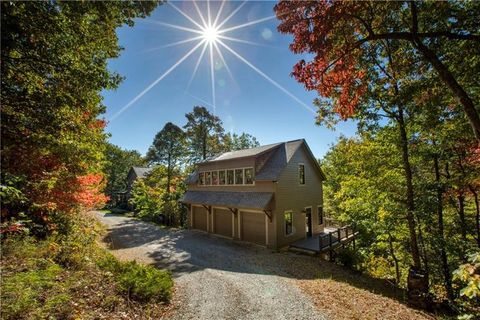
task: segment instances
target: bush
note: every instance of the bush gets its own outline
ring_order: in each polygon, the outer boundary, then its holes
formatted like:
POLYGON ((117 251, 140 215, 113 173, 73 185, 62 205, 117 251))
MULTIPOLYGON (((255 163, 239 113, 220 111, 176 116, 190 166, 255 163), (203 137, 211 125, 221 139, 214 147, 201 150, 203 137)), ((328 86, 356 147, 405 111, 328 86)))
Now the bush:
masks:
POLYGON ((339 251, 336 256, 339 263, 344 266, 351 269, 358 270, 359 272, 362 259, 361 255, 358 252, 354 250, 349 248, 346 248, 339 251))
POLYGON ((119 286, 120 290, 130 298, 142 302, 168 302, 171 297, 173 283, 170 272, 163 270, 159 270, 152 266, 146 266, 138 264, 134 261, 128 262, 120 262, 110 254, 107 254, 98 262, 102 269, 107 270, 113 274, 115 279, 119 286))
POLYGON ((74 227, 75 232, 69 235, 53 236, 40 241, 30 236, 12 236, 2 240, 2 259, 0 299, 2 302, 1 319, 64 319, 82 314, 87 318, 95 318, 98 311, 116 312, 116 308, 130 308, 133 299, 139 302, 136 314, 142 314, 150 309, 157 310, 162 306, 156 302, 168 302, 171 297, 173 282, 169 272, 158 270, 151 266, 143 266, 133 262, 120 262, 112 255, 92 241, 92 231, 74 227))
POLYGON ((124 263, 121 273, 117 277, 120 288, 132 298, 138 301, 147 302, 157 301, 164 302, 168 302, 171 297, 171 292, 173 284, 169 271, 159 270, 152 266, 141 266, 134 261, 132 262, 124 263))

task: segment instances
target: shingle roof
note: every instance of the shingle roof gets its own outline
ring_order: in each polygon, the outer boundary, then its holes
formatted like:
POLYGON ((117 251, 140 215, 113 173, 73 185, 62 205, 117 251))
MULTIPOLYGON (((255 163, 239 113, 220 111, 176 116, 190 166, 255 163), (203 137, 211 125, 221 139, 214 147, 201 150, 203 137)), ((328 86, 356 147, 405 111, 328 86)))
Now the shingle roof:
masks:
POLYGON ((255 181, 277 181, 283 169, 287 164, 298 149, 303 144, 304 140, 295 140, 282 143, 282 144, 272 155, 265 164, 255 176, 255 181))
POLYGON ((259 209, 263 210, 268 208, 269 204, 273 197, 273 193, 265 192, 234 192, 212 191, 187 191, 181 201, 185 203, 199 204, 217 206, 221 206, 234 208, 255 209, 259 209))
POLYGON ((138 178, 145 178, 145 177, 152 169, 153 168, 143 167, 132 167, 132 168, 134 172, 138 178))
POLYGON ((227 152, 221 154, 217 156, 215 156, 205 161, 205 163, 207 163, 226 160, 230 160, 234 159, 254 156, 258 156, 260 154, 278 146, 282 144, 283 143, 273 143, 275 144, 271 144, 252 148, 227 152))
MULTIPOLYGON (((298 149, 303 145, 305 145, 307 150, 317 165, 319 171, 323 178, 325 178, 323 173, 314 156, 304 139, 299 139, 290 141, 266 145, 254 148, 224 153, 206 161, 203 163, 208 163, 226 160, 233 160, 238 158, 251 157, 256 157, 271 151, 271 154, 266 162, 255 176, 255 181, 278 181, 279 178, 282 171, 298 149)), ((193 184, 197 182, 198 178, 198 172, 194 172, 184 181, 188 184, 193 184)))

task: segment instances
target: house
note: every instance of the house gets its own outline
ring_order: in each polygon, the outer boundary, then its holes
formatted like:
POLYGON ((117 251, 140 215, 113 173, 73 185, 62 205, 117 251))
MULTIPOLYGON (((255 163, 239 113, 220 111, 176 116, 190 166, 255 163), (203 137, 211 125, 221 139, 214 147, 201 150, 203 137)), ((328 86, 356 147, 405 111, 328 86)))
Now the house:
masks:
POLYGON ((138 179, 142 179, 144 178, 151 172, 152 168, 146 167, 138 167, 132 166, 129 171, 127 175, 126 189, 127 193, 127 197, 129 198, 134 182, 138 179))
POLYGON ((233 239, 250 242, 273 248, 283 247, 293 242, 323 232, 323 214, 322 183, 325 177, 316 159, 304 139, 272 144, 249 149, 227 152, 198 164, 194 173, 187 178, 187 191, 182 200, 188 207, 188 227, 233 239))

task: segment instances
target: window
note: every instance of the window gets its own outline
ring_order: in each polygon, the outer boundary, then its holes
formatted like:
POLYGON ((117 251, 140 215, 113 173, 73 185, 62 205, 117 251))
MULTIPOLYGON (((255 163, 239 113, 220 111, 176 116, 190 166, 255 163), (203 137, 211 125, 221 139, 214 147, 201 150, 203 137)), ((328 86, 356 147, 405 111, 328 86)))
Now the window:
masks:
POLYGON ((201 185, 205 185, 205 177, 204 179, 205 175, 204 172, 200 172, 199 175, 199 184, 201 185))
POLYGON ((299 164, 299 182, 302 186, 303 185, 305 184, 305 168, 304 164, 299 164))
POLYGON ((319 225, 323 224, 323 206, 319 206, 317 207, 318 219, 318 223, 319 225))
POLYGON ((234 183, 234 171, 232 170, 227 170, 227 185, 233 185, 234 183))
POLYGON ((213 171, 212 174, 212 185, 218 185, 218 171, 213 171))
POLYGON ((292 234, 293 230, 293 212, 291 211, 287 211, 284 213, 285 225, 285 234, 288 235, 292 234))
POLYGON ((211 172, 205 172, 205 184, 207 185, 211 185, 211 172))
POLYGON ((253 168, 248 168, 244 169, 244 178, 245 184, 253 184, 253 168))
POLYGON ((221 185, 225 185, 226 181, 226 178, 225 171, 219 171, 219 184, 221 185))
POLYGON ((235 184, 239 185, 243 185, 243 169, 235 169, 235 184))

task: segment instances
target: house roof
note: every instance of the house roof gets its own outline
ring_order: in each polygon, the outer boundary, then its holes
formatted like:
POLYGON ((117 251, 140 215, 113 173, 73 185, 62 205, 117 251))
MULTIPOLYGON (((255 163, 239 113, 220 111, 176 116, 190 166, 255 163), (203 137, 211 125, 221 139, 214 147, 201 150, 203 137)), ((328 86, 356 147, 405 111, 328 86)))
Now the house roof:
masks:
POLYGON ((268 208, 269 204, 273 197, 273 193, 265 192, 235 192, 213 191, 187 191, 181 200, 181 202, 194 204, 198 204, 216 206, 221 206, 234 208, 257 209, 263 210, 268 208))
POLYGON ((152 169, 153 168, 145 167, 137 167, 133 166, 132 169, 135 174, 138 178, 145 178, 145 177, 152 169))
POLYGON ((283 143, 276 143, 252 148, 246 149, 227 152, 212 157, 201 163, 210 163, 220 161, 229 160, 246 157, 257 156, 261 154, 282 144, 283 143))
MULTIPOLYGON (((312 152, 306 143, 304 139, 300 139, 267 145, 254 148, 228 152, 221 154, 203 162, 204 163, 209 163, 227 160, 231 160, 248 157, 257 157, 263 154, 271 151, 271 154, 266 162, 260 170, 255 175, 255 181, 278 181, 279 178, 282 171, 291 159, 297 150, 303 145, 305 145, 307 152, 314 163, 323 179, 325 179, 325 176, 312 152)), ((196 171, 189 175, 185 181, 188 184, 196 183, 198 179, 198 171, 196 171)))

